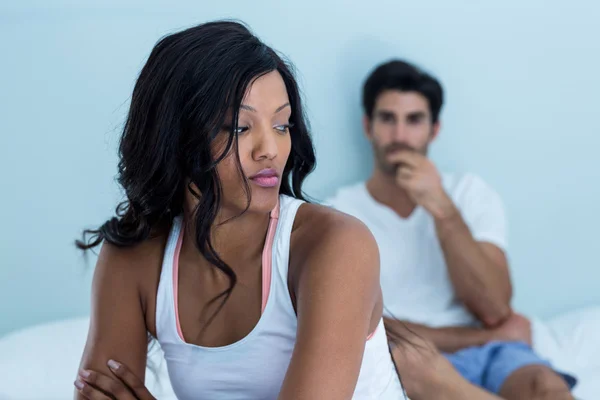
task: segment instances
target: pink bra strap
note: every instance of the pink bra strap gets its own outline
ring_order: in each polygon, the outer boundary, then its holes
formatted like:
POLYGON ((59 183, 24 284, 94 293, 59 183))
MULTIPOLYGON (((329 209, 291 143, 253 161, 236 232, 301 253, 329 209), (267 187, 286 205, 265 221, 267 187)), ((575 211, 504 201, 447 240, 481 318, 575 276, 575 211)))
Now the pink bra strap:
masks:
POLYGON ((271 285, 272 273, 272 250, 280 209, 279 202, 278 200, 276 207, 271 211, 269 225, 266 239, 262 255, 262 297, 261 314, 264 312, 269 295, 271 285))
MULTIPOLYGON (((272 273, 272 248, 278 220, 279 216, 279 200, 275 208, 271 211, 268 230, 264 248, 262 254, 262 291, 261 314, 264 312, 269 295, 272 273)), ((185 228, 185 224, 182 222, 174 254, 173 265, 173 274, 172 278, 173 284, 173 292, 175 312, 176 326, 179 336, 184 340, 179 318, 178 295, 178 283, 179 257, 181 250, 185 228)))

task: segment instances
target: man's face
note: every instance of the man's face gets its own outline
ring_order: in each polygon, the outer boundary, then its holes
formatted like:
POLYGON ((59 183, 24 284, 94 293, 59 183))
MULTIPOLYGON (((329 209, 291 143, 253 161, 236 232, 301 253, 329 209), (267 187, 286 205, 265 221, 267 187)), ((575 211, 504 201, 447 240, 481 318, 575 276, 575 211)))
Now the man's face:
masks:
POLYGON ((426 156, 429 144, 436 138, 439 128, 439 123, 433 124, 427 99, 422 95, 416 92, 403 92, 396 90, 388 90, 381 93, 378 97, 370 120, 365 116, 364 124, 365 132, 373 147, 378 168, 387 175, 394 175, 399 164, 390 161, 390 156, 399 151, 404 150, 414 151, 426 156))

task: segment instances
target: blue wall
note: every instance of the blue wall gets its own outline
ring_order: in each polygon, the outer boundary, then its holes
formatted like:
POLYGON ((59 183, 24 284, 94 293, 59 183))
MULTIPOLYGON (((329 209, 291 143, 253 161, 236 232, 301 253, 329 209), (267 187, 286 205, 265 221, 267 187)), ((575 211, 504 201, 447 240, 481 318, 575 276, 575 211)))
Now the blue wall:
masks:
POLYGON ((339 186, 368 176, 371 169, 370 149, 360 130, 360 86, 366 73, 377 63, 392 57, 404 57, 418 62, 440 77, 447 91, 442 134, 431 155, 443 169, 477 172, 498 189, 506 203, 510 220, 510 255, 516 289, 515 305, 524 312, 546 316, 583 305, 600 304, 600 257, 597 250, 600 186, 600 130, 596 121, 600 107, 600 3, 589 1, 519 1, 487 2, 457 1, 381 2, 315 1, 251 1, 178 2, 95 0, 84 2, 23 0, 0 5, 0 172, 1 176, 0 219, 0 334, 35 323, 88 313, 93 256, 89 257, 88 268, 72 244, 81 228, 98 224, 110 215, 120 195, 115 182, 117 141, 133 83, 153 44, 161 35, 203 21, 231 16, 245 20, 265 41, 287 54, 298 68, 313 128, 320 166, 307 184, 308 193, 321 200, 339 186))

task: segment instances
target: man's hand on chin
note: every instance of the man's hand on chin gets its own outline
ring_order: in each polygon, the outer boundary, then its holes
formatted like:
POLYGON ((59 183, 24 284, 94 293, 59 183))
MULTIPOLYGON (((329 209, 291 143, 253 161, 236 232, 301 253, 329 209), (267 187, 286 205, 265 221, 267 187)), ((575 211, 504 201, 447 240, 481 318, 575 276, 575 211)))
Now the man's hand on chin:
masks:
POLYGON ((443 188, 441 177, 435 165, 424 155, 414 151, 403 150, 396 153, 389 160, 398 164, 396 175, 396 183, 407 192, 413 202, 423 207, 436 219, 444 219, 449 218, 456 214, 457 210, 454 204, 443 188))

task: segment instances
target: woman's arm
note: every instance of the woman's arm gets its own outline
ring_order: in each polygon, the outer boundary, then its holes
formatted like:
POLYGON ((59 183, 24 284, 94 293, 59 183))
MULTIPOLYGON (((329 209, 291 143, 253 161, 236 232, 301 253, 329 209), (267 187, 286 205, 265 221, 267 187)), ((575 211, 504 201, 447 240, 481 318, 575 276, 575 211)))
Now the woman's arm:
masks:
MULTIPOLYGON (((112 377, 111 371, 106 363, 110 360, 118 360, 128 366, 133 373, 143 381, 145 373, 147 349, 147 333, 140 293, 139 277, 140 263, 136 249, 122 249, 105 243, 101 250, 94 274, 92 290, 92 304, 90 326, 78 376, 82 376, 86 370, 93 370, 112 377)), ((75 400, 82 400, 87 399, 76 389, 75 400)), ((78 378, 78 382, 85 382, 85 379, 78 378)))
MULTIPOLYGON (((294 234, 293 247, 290 264, 294 271, 298 271, 293 282, 297 308, 298 322, 297 340, 289 367, 279 396, 280 400, 320 399, 337 400, 351 399, 358 379, 367 336, 370 332, 372 318, 381 296, 379 282, 379 258, 377 245, 369 230, 357 220, 343 214, 331 211, 318 211, 320 218, 313 218, 294 234)), ((317 207, 308 205, 302 207, 317 207)))

